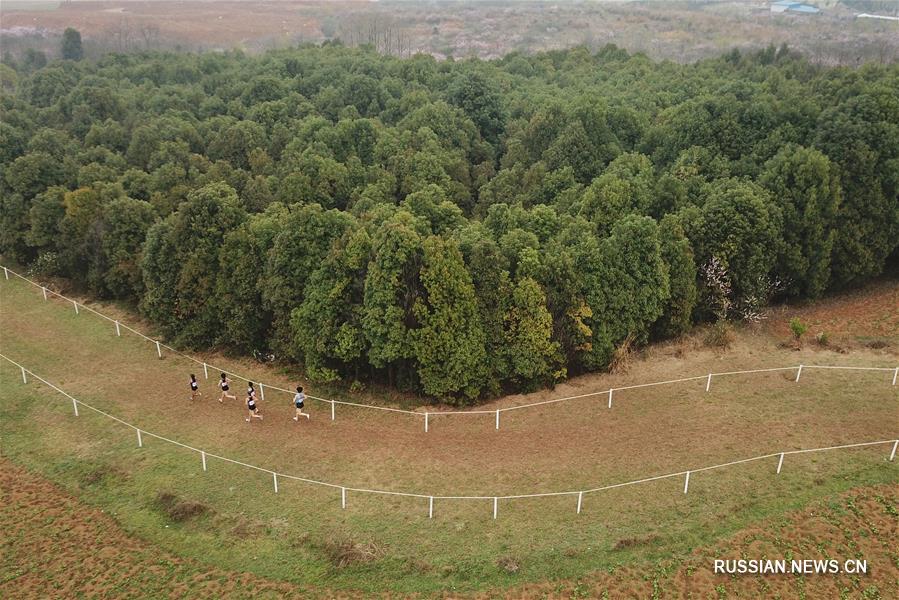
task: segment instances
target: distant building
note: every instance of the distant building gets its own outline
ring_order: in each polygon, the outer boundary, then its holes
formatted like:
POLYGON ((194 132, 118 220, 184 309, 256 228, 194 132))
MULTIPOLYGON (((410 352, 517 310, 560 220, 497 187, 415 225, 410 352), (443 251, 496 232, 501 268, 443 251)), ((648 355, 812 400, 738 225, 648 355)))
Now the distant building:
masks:
POLYGON ((790 0, 780 0, 770 5, 770 11, 773 13, 786 13, 784 12, 803 14, 817 14, 821 10, 814 6, 790 0))

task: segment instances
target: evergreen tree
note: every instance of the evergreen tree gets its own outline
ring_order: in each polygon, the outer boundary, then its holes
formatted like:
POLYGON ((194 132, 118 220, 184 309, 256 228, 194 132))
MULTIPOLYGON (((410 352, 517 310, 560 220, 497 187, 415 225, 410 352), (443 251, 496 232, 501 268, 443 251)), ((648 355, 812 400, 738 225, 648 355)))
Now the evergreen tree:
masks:
POLYGON ((562 358, 559 343, 551 341, 552 331, 552 318, 546 307, 546 297, 540 285, 528 276, 517 282, 512 293, 511 304, 506 317, 506 351, 509 358, 513 378, 528 387, 556 380, 564 376, 564 370, 559 370, 562 358))
POLYGON ((61 45, 61 55, 63 59, 77 61, 83 59, 83 52, 81 35, 79 31, 71 27, 64 30, 61 45))
POLYGON ((418 375, 422 388, 428 395, 445 398, 462 392, 469 400, 478 396, 484 383, 485 340, 479 317, 475 291, 456 242, 432 236, 424 240, 420 277, 422 290, 413 307, 413 313, 419 326, 414 333, 414 348, 418 375))

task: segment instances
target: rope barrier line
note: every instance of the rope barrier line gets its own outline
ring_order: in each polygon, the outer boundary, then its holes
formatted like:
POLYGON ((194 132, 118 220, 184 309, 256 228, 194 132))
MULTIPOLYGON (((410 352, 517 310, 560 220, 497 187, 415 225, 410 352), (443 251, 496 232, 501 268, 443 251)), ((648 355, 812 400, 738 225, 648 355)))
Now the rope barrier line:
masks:
POLYGON ((278 492, 277 478, 279 477, 334 489, 340 489, 342 505, 345 509, 347 491, 372 494, 427 499, 429 503, 429 517, 433 518, 433 500, 493 500, 494 519, 497 514, 498 500, 504 500, 566 496, 577 496, 577 514, 581 513, 583 495, 587 494, 676 477, 686 476, 684 493, 687 492, 690 474, 776 457, 780 457, 776 473, 780 473, 784 455, 790 455, 889 444, 893 446, 889 461, 893 461, 899 439, 892 439, 807 449, 788 450, 702 467, 625 482, 587 489, 569 491, 506 495, 439 495, 366 488, 359 488, 282 473, 212 453, 143 429, 77 399, 57 386, 31 371, 7 356, 0 353, 0 357, 49 387, 80 405, 137 431, 139 447, 143 447, 141 434, 151 437, 200 454, 204 473, 207 469, 207 458, 211 458, 273 475, 275 493, 278 492))
MULTIPOLYGON (((896 375, 899 375, 899 368, 884 367, 831 366, 825 365, 798 365, 792 366, 713 373, 664 381, 630 385, 519 405, 489 410, 484 409, 423 412, 330 399, 307 394, 306 398, 331 405, 333 421, 335 416, 334 410, 335 404, 411 415, 422 418, 427 421, 429 417, 457 415, 496 415, 498 424, 499 413, 565 402, 597 396, 610 396, 609 407, 611 409, 611 392, 701 380, 708 382, 707 391, 712 377, 782 371, 798 370, 797 379, 803 368, 894 372, 893 385, 896 385, 896 375)), ((148 336, 139 331, 81 303, 81 307, 114 324, 118 335, 122 328, 156 345, 158 354, 161 358, 161 348, 204 367, 204 373, 208 373, 208 369, 217 370, 237 379, 248 382, 253 380, 246 377, 195 358, 148 336)), ((45 287, 6 267, 2 267, 7 278, 10 274, 42 290, 45 297, 48 293, 79 306, 76 301, 45 287)), ((259 385, 293 396, 293 391, 259 381, 259 385)))

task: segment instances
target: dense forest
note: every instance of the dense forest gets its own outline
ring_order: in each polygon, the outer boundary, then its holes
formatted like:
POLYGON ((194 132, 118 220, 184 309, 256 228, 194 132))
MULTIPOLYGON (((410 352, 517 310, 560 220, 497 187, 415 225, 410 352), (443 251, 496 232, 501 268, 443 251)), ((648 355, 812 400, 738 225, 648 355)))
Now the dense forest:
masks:
POLYGON ((174 342, 188 348, 271 349, 280 359, 297 361, 314 381, 381 382, 460 404, 505 391, 546 385, 576 373, 608 368, 618 349, 681 335, 697 322, 755 318, 772 298, 809 299, 877 277, 899 252, 899 66, 817 67, 784 47, 683 65, 656 61, 609 46, 594 54, 582 48, 488 61, 437 61, 427 55, 401 59, 327 43, 249 57, 240 53, 108 55, 99 60, 23 61, 3 68, 0 134, 0 252, 41 275, 70 277, 95 296, 132 302, 174 342))

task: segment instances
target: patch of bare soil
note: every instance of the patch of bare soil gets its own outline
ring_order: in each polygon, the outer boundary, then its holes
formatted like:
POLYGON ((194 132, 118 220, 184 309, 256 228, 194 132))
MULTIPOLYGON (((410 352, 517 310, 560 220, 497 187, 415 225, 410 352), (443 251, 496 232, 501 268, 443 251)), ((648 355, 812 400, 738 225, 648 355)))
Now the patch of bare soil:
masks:
POLYGON ((111 516, 87 506, 49 482, 5 460, 0 458, 0 597, 11 598, 134 597, 182 597, 205 598, 246 597, 302 597, 302 591, 291 584, 270 581, 245 573, 228 572, 172 556, 123 531, 111 516))
POLYGON ((828 297, 806 305, 782 305, 769 310, 765 328, 770 334, 785 338, 790 338, 789 320, 795 316, 808 326, 806 345, 814 345, 815 336, 824 332, 832 342, 847 344, 859 343, 870 348, 894 348, 899 340, 899 281, 886 280, 874 283, 861 289, 828 297))
MULTIPOLYGON (((899 484, 854 489, 831 501, 822 501, 785 517, 763 521, 711 546, 698 549, 685 560, 640 568, 634 567, 621 568, 575 582, 558 582, 529 585, 504 593, 507 598, 881 598, 899 598, 899 484), (857 575, 848 573, 809 575, 731 575, 714 573, 715 559, 735 560, 740 559, 837 559, 841 564, 848 559, 867 560, 867 574, 857 575)), ((495 598, 496 593, 480 596, 495 598)))

